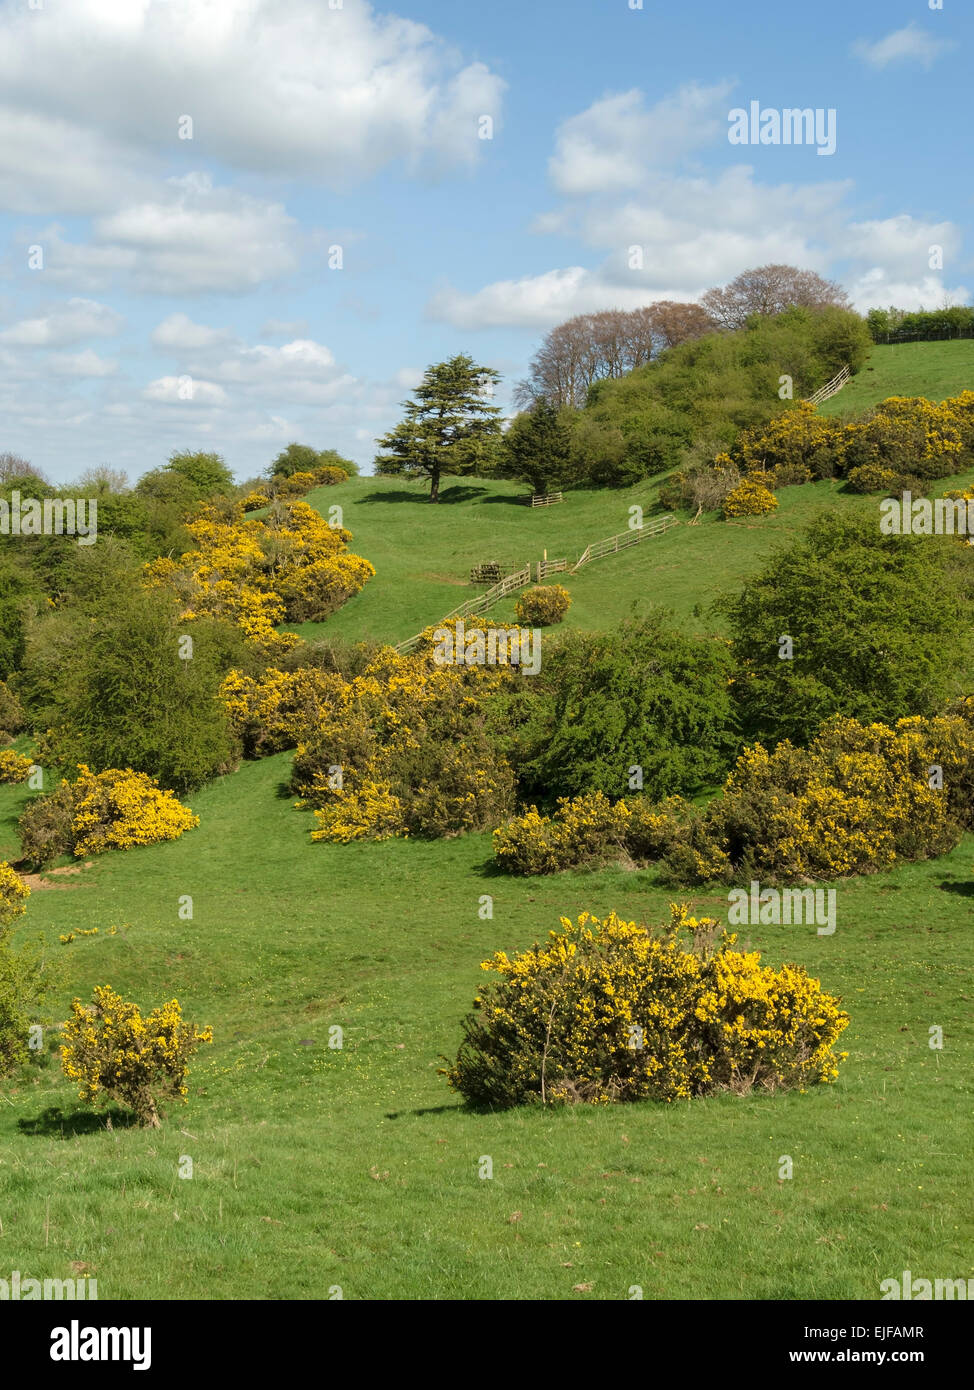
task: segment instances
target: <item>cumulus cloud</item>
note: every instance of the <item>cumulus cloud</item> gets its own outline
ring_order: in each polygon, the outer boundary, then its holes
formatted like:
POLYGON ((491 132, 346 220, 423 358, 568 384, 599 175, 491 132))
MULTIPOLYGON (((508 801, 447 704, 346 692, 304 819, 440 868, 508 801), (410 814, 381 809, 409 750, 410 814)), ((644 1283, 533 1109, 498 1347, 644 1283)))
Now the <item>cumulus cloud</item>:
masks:
POLYGON ((898 304, 932 303, 964 292, 929 274, 932 248, 941 246, 946 264, 960 257, 960 234, 955 224, 901 216, 857 222, 848 206, 855 188, 849 179, 777 184, 760 182, 752 165, 735 164, 714 175, 663 167, 671 152, 688 150, 716 133, 713 117, 728 97, 728 88, 691 85, 647 109, 638 91, 603 99, 561 125, 549 171, 563 197, 556 207, 535 218, 531 229, 538 235, 577 238, 599 254, 594 266, 567 265, 470 289, 441 284, 427 302, 427 316, 466 330, 506 326, 546 329, 576 314, 613 308, 632 308, 659 299, 694 300, 709 286, 725 283, 747 267, 775 262, 795 264, 833 278, 848 280, 858 306, 870 307, 899 295, 898 304), (682 112, 687 132, 670 136, 670 148, 659 149, 671 114, 678 120, 682 112))
POLYGON ((231 336, 227 330, 214 328, 195 322, 185 313, 178 312, 170 315, 152 331, 151 340, 154 346, 164 350, 178 352, 218 346, 226 342, 231 336))
POLYGON ((936 59, 956 46, 953 41, 934 37, 912 22, 903 28, 895 31, 876 41, 858 40, 852 46, 852 51, 869 66, 881 70, 895 63, 914 62, 929 70, 936 59))
POLYGON ((104 304, 82 298, 71 298, 65 304, 37 317, 23 319, 0 332, 0 342, 22 347, 51 348, 76 343, 92 337, 112 336, 120 332, 125 320, 122 316, 104 304))
POLYGON ((242 293, 292 272, 299 264, 300 236, 297 224, 280 203, 267 201, 226 186, 217 186, 208 174, 196 172, 163 181, 141 201, 121 204, 117 210, 94 218, 88 241, 70 242, 56 223, 37 235, 45 255, 45 274, 51 281, 96 292, 113 285, 151 294, 242 293))
POLYGON ((482 113, 499 120, 504 83, 482 63, 469 63, 424 25, 390 14, 377 14, 365 0, 348 0, 337 10, 319 0, 142 0, 74 0, 47 23, 25 7, 5 7, 0 16, 0 180, 9 183, 20 209, 86 212, 116 205, 120 174, 137 181, 140 171, 135 157, 166 159, 191 147, 231 168, 277 174, 283 172, 338 186, 358 181, 397 161, 412 170, 427 163, 472 165, 483 151, 477 124, 482 113))
POLYGON ((572 196, 623 191, 640 186, 649 168, 670 166, 692 150, 708 143, 726 127, 726 103, 733 85, 726 82, 707 87, 692 82, 648 108, 642 92, 637 89, 605 97, 561 124, 556 134, 555 151, 549 163, 549 175, 556 190, 572 196))
POLYGON ((217 384, 187 375, 179 377, 164 376, 149 383, 142 393, 145 400, 182 405, 221 405, 227 402, 226 392, 217 384))

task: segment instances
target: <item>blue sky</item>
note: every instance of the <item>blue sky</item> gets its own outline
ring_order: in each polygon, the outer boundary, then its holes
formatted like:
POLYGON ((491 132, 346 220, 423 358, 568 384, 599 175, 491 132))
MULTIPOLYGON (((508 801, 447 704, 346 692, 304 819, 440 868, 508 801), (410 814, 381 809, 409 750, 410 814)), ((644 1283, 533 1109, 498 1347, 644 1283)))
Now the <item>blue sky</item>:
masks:
POLYGON ((961 0, 859 0, 858 4, 642 0, 456 2, 409 0, 393 7, 338 0, 33 0, 0 0, 0 449, 22 454, 61 482, 103 463, 137 477, 179 447, 217 449, 241 478, 257 474, 290 439, 341 450, 367 466, 425 365, 463 350, 503 373, 502 407, 546 330, 578 312, 696 296, 750 266, 785 260, 840 280, 859 309, 893 302, 908 308, 970 302, 974 279, 969 139, 971 6, 961 0), (730 144, 728 114, 749 105, 836 110, 836 152, 821 156, 814 145, 730 144))

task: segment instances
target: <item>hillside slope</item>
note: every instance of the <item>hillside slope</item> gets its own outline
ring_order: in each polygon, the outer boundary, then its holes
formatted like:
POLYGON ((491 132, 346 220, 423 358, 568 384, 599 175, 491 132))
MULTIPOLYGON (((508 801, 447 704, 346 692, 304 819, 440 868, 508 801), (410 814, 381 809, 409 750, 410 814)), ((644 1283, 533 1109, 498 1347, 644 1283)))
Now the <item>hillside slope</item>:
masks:
POLYGON ((974 339, 943 342, 925 342, 875 346, 863 370, 839 392, 819 407, 821 413, 850 419, 890 396, 925 396, 935 402, 974 388, 974 339))

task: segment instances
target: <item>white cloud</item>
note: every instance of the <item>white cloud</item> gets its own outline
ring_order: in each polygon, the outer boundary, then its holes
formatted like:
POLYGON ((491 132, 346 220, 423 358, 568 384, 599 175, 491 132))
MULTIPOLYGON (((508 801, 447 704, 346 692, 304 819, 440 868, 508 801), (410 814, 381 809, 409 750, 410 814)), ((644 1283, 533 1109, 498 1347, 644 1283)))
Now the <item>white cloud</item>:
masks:
POLYGON ((145 400, 182 405, 224 405, 228 399, 225 391, 217 384, 186 375, 178 377, 174 376, 164 376, 149 383, 142 393, 145 400))
POLYGON ((252 288, 295 269, 297 258, 293 244, 296 224, 279 203, 270 203, 228 188, 214 188, 209 175, 196 173, 167 181, 166 194, 95 220, 94 242, 134 253, 133 274, 138 288, 160 293, 233 292, 252 288))
POLYGON ((365 0, 346 0, 340 9, 312 0, 74 0, 50 18, 17 5, 0 11, 0 189, 9 184, 20 210, 82 212, 116 205, 126 180, 138 180, 141 166, 198 149, 201 158, 239 169, 304 176, 328 184, 356 183, 395 161, 413 170, 427 163, 472 165, 485 151, 476 126, 481 113, 498 120, 504 83, 481 63, 469 63, 425 26, 392 14, 376 14, 365 0), (181 118, 191 117, 193 142, 179 138, 181 118))
POLYGON ((98 379, 114 375, 119 368, 116 360, 102 357, 91 349, 87 348, 75 354, 52 354, 46 361, 45 366, 57 375, 87 379, 98 379))
POLYGON ((170 315, 155 328, 151 335, 151 341, 157 348, 177 352, 190 351, 219 346, 227 342, 231 335, 224 329, 217 329, 194 322, 186 313, 178 312, 170 315))
POLYGON ((309 326, 305 320, 288 321, 271 319, 264 323, 259 332, 259 336, 264 339, 271 338, 306 338, 309 334, 309 326))
POLYGON ((67 345, 98 336, 113 336, 119 332, 124 323, 123 317, 107 306, 88 299, 72 298, 64 305, 38 317, 23 320, 0 332, 0 342, 23 347, 54 347, 67 345))
POLYGON ((613 308, 633 308, 660 298, 691 300, 710 286, 725 282, 747 266, 776 262, 795 263, 824 273, 828 268, 827 241, 841 233, 843 222, 840 205, 849 185, 843 183, 767 186, 756 183, 752 168, 737 165, 714 178, 649 173, 637 195, 618 202, 603 195, 587 200, 572 200, 534 223, 536 232, 579 236, 604 257, 595 268, 563 267, 530 276, 496 282, 470 294, 446 286, 430 298, 427 315, 463 328, 514 325, 547 328, 575 314, 613 308))
POLYGON ((637 89, 605 97, 577 115, 563 122, 556 134, 556 149, 549 163, 550 180, 559 191, 570 196, 624 191, 641 185, 648 169, 673 164, 726 129, 726 102, 733 85, 725 82, 707 88, 691 82, 647 109, 642 92, 637 89))
POLYGON ((688 150, 707 137, 716 103, 726 100, 727 88, 690 86, 646 110, 638 91, 602 100, 560 126, 550 173, 565 196, 558 206, 533 220, 535 234, 577 238, 600 254, 594 266, 570 265, 496 281, 471 291, 444 284, 429 297, 427 316, 466 330, 504 326, 546 329, 579 313, 615 308, 632 308, 659 299, 694 300, 709 287, 727 282, 746 267, 770 263, 796 264, 834 279, 840 265, 859 305, 882 302, 925 303, 965 293, 958 287, 948 289, 929 270, 932 247, 941 246, 946 263, 956 263, 962 251, 958 227, 903 215, 855 222, 847 205, 854 186, 850 180, 771 184, 758 182, 753 167, 739 163, 712 175, 660 168, 669 150, 660 153, 653 131, 669 129, 661 113, 684 113, 687 129, 671 139, 672 150, 688 150))
POLYGON ((934 37, 911 22, 907 26, 873 42, 863 39, 856 41, 852 46, 852 51, 871 67, 882 69, 897 62, 916 62, 928 70, 938 57, 956 46, 953 41, 934 37))
POLYGON ((339 367, 329 348, 306 338, 275 347, 262 344, 239 348, 230 356, 209 366, 209 374, 227 386, 246 387, 247 397, 264 397, 276 402, 290 402, 311 405, 323 405, 342 397, 358 386, 357 380, 339 367))
POLYGON ((873 266, 848 283, 847 290, 855 308, 863 313, 872 308, 893 305, 909 311, 938 309, 947 304, 968 303, 971 291, 965 286, 946 287, 942 278, 932 273, 922 277, 898 278, 886 268, 873 266))

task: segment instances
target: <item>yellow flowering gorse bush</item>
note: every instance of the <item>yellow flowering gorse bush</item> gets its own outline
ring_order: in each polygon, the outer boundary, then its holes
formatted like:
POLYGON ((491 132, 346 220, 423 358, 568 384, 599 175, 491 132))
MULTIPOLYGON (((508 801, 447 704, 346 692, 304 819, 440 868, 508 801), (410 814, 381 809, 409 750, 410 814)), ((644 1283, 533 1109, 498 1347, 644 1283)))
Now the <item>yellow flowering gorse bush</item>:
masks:
POLYGON ((535 806, 495 830, 493 840, 495 859, 511 873, 542 874, 626 856, 638 863, 662 861, 671 880, 688 883, 745 881, 754 876, 765 882, 827 879, 867 873, 947 853, 974 822, 974 700, 966 701, 961 712, 930 719, 910 717, 890 726, 837 717, 825 723, 807 750, 783 740, 771 752, 759 743, 744 749, 725 782, 722 794, 701 811, 677 796, 655 804, 641 797, 611 802, 600 792, 560 799, 553 816, 540 815, 535 806))
POLYGON ((603 921, 584 912, 575 923, 566 917, 545 943, 512 956, 500 951, 481 965, 493 978, 475 998, 475 1011, 464 1021, 464 1038, 455 1061, 445 1072, 450 1085, 476 1106, 504 1107, 527 1103, 601 1103, 650 1099, 669 1102, 722 1091, 799 1089, 836 1079, 839 1059, 832 1048, 850 1019, 801 966, 762 967, 758 952, 739 952, 714 919, 692 917, 687 907, 673 904, 668 928, 651 929, 611 914, 603 921))
POLYGON ((722 507, 724 518, 730 518, 765 515, 776 510, 778 505, 777 499, 767 486, 753 477, 745 477, 725 498, 722 507))
POLYGON ((0 753, 0 782, 9 783, 20 783, 26 781, 34 765, 31 759, 22 755, 11 749, 2 749, 0 753))
POLYGON ((162 1102, 167 1099, 186 1100, 188 1061, 201 1043, 213 1043, 212 1028, 199 1029, 183 1021, 180 1003, 174 998, 143 1017, 137 1005, 126 1001, 109 986, 95 986, 92 1005, 86 1007, 77 998, 71 1004, 71 1016, 63 1026, 60 1054, 64 1074, 77 1085, 80 1099, 95 1103, 103 1093, 133 1111, 141 1126, 159 1127, 162 1102))
POLYGON ((270 505, 266 516, 258 518, 244 514, 253 508, 240 501, 229 508, 208 504, 186 525, 198 548, 183 555, 178 563, 165 556, 144 569, 147 583, 170 587, 182 598, 185 619, 207 615, 225 618, 240 627, 251 641, 271 652, 288 650, 299 640, 292 634, 276 634, 275 626, 284 621, 322 620, 360 590, 375 571, 369 562, 347 550, 350 533, 341 527, 331 527, 310 505, 298 500, 279 500, 270 505))
POLYGON ((79 776, 73 785, 74 809, 72 824, 75 855, 81 856, 175 839, 200 823, 197 815, 181 804, 172 792, 159 787, 154 778, 129 770, 112 769, 96 774, 83 764, 79 764, 79 776))

